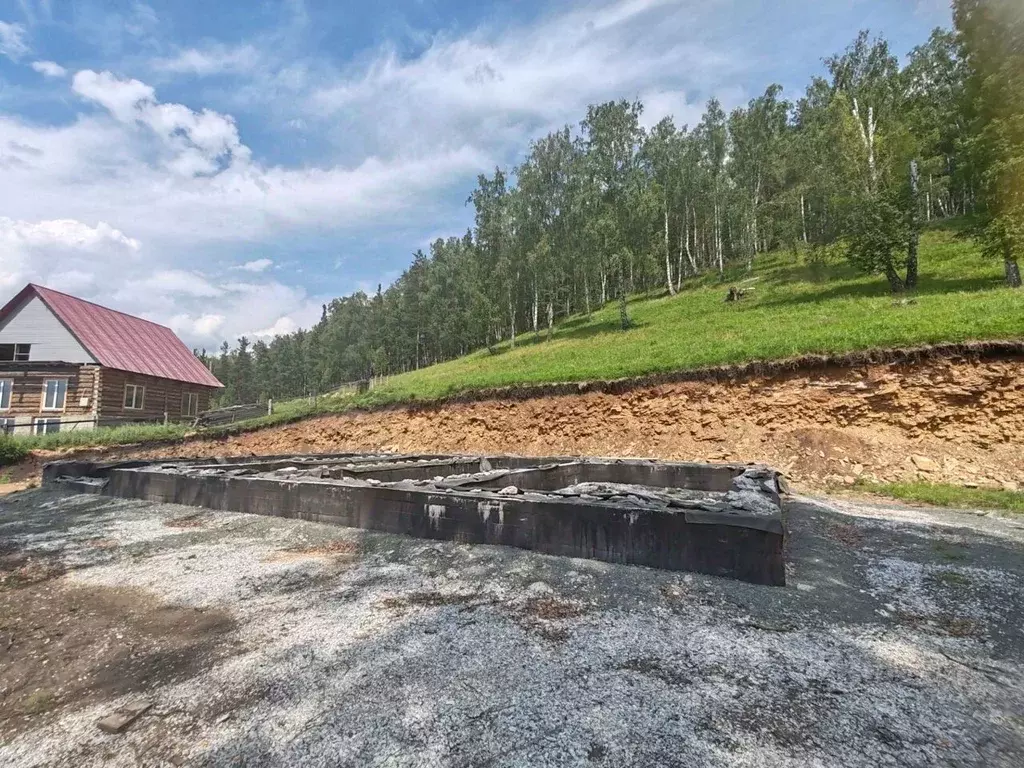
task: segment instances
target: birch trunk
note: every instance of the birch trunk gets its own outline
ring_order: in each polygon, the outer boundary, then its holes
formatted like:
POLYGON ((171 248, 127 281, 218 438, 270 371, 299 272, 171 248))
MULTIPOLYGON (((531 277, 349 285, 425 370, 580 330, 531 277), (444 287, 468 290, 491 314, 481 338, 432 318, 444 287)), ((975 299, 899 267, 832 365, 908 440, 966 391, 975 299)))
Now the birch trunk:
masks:
POLYGON ((630 320, 628 315, 626 278, 624 261, 625 257, 623 253, 618 256, 619 262, 619 303, 620 323, 622 330, 627 330, 630 326, 630 320))
MULTIPOLYGON (((697 265, 692 251, 690 247, 690 230, 689 223, 687 220, 685 227, 685 245, 687 257, 694 276, 698 273, 697 265)), ((696 213, 695 206, 692 210, 693 214, 694 228, 694 246, 696 249, 696 213)))
POLYGON ((919 182, 918 165, 916 160, 912 160, 910 164, 910 188, 911 192, 910 209, 910 232, 908 249, 907 270, 905 285, 907 289, 912 291, 916 288, 918 275, 919 218, 918 214, 919 200, 919 182))
POLYGON ((532 320, 533 332, 536 334, 538 330, 538 322, 539 302, 537 282, 536 277, 534 280, 534 293, 532 313, 532 320))
POLYGON ((800 225, 804 232, 804 245, 807 245, 807 212, 804 203, 804 196, 800 195, 800 225))
POLYGON ((872 106, 868 106, 867 121, 866 127, 860 116, 858 100, 854 97, 853 102, 852 113, 856 120, 864 146, 867 152, 869 175, 868 192, 873 193, 877 187, 877 178, 874 147, 876 125, 872 106))
POLYGON ((724 267, 721 236, 721 227, 719 203, 716 195, 714 206, 714 247, 718 265, 718 270, 720 275, 724 274, 724 267))
POLYGON ((669 218, 667 200, 666 198, 664 213, 664 234, 665 256, 665 262, 667 286, 670 295, 675 295, 675 288, 673 283, 672 272, 669 233, 669 218))
POLYGON ((1014 288, 1020 288, 1022 284, 1021 272, 1016 257, 1013 255, 1009 241, 1005 239, 1004 244, 1004 263, 1005 277, 1007 285, 1014 288))
POLYGON ((515 349, 516 330, 515 319, 515 311, 510 289, 508 297, 508 304, 510 324, 510 348, 515 349))
POLYGON ((681 230, 677 256, 676 273, 676 289, 677 291, 681 290, 682 280, 684 273, 683 248, 683 230, 681 230))
POLYGON ((904 292, 905 284, 891 264, 884 267, 884 272, 889 284, 891 293, 895 295, 904 292))

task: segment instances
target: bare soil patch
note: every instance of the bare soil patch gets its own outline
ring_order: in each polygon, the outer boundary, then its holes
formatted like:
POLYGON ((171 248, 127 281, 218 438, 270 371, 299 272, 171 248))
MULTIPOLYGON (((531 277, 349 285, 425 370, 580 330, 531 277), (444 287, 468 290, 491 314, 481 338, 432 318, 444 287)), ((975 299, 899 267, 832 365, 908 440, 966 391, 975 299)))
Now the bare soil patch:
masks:
POLYGON ((189 528, 202 528, 205 524, 204 514, 200 513, 195 513, 181 516, 169 520, 164 523, 166 527, 186 529, 189 528))
POLYGON ((306 546, 288 548, 278 551, 266 558, 265 562, 283 562, 313 558, 329 558, 341 562, 353 560, 361 554, 361 549, 358 544, 354 542, 341 540, 306 546))
POLYGON ((0 588, 0 739, 7 739, 22 730, 39 727, 45 719, 55 719, 84 706, 133 692, 142 695, 162 685, 194 676, 218 660, 238 652, 232 638, 236 623, 227 612, 164 605, 143 590, 72 585, 60 579, 39 579, 6 584, 0 588))

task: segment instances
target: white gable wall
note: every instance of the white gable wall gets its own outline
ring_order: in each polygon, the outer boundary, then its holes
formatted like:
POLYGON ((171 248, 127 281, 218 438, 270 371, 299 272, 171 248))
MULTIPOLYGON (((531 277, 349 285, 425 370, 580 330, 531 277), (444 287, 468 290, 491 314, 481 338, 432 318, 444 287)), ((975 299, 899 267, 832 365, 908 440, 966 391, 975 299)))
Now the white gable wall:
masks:
POLYGON ((52 312, 38 296, 33 296, 0 324, 0 344, 31 344, 29 361, 37 361, 83 363, 95 363, 96 361, 52 312))

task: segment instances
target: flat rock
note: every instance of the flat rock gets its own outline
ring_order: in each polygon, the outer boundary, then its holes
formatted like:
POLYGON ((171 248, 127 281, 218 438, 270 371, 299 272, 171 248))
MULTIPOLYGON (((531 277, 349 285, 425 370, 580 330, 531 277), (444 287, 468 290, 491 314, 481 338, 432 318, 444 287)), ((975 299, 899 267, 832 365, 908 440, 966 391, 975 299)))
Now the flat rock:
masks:
POLYGON ((140 716, 153 706, 151 702, 139 702, 119 709, 96 722, 98 729, 110 734, 117 734, 122 732, 126 729, 140 716))
POLYGON ((922 471, 929 472, 934 472, 939 471, 940 467, 938 463, 932 459, 928 457, 920 455, 911 455, 911 461, 916 468, 922 471))

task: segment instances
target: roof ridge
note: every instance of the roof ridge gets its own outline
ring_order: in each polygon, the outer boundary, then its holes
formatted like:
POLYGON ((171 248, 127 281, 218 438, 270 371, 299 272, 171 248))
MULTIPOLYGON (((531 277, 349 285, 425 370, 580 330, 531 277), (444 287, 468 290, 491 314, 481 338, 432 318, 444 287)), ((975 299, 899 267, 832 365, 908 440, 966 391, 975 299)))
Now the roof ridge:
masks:
POLYGON ((28 283, 32 288, 46 292, 60 295, 78 302, 88 304, 104 310, 118 314, 168 330, 173 331, 170 327, 142 317, 119 310, 91 301, 45 286, 33 283, 28 283))

